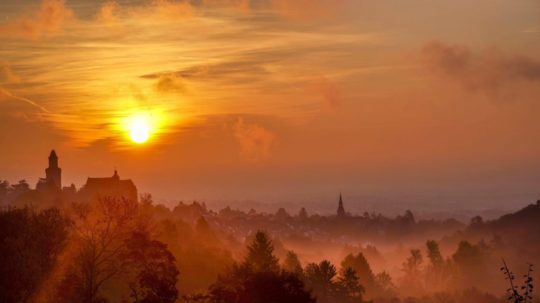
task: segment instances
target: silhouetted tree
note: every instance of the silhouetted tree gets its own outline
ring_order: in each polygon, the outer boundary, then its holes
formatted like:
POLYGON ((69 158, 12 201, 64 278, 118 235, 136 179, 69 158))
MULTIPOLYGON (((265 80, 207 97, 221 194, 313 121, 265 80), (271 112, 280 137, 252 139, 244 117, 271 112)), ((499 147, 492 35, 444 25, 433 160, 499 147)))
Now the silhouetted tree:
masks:
POLYGON ((332 297, 337 293, 337 285, 334 280, 337 274, 335 266, 331 264, 331 262, 324 260, 318 264, 312 263, 308 264, 305 269, 305 275, 306 283, 309 288, 313 290, 314 294, 317 296, 318 302, 331 302, 332 297))
POLYGON ((487 247, 483 244, 474 245, 467 241, 461 241, 458 246, 456 252, 451 256, 454 264, 456 277, 454 277, 457 285, 472 285, 475 281, 479 281, 487 276, 488 276, 486 262, 487 247))
POLYGON ((358 253, 357 255, 349 254, 342 260, 341 265, 341 269, 351 268, 355 271, 359 278, 360 284, 364 286, 367 293, 370 294, 375 291, 375 277, 373 272, 368 262, 363 253, 358 253))
POLYGON ((209 298, 209 302, 223 303, 315 303, 316 301, 309 292, 305 290, 303 282, 294 274, 286 272, 264 271, 254 271, 250 268, 245 266, 236 266, 225 274, 220 276, 215 284, 210 287, 209 298))
POLYGON ((101 292, 102 286, 125 269, 126 263, 123 257, 126 253, 126 241, 136 227, 137 203, 126 199, 102 198, 91 204, 78 204, 74 205, 75 223, 75 240, 80 248, 76 255, 71 269, 67 272, 66 277, 58 288, 59 296, 65 297, 66 302, 78 302, 89 303, 104 302, 101 292), (69 295, 68 290, 74 291, 69 295), (60 295, 61 291, 65 293, 60 295))
POLYGON ((470 223, 471 224, 469 224, 471 228, 477 228, 483 225, 484 223, 484 221, 482 217, 480 216, 476 216, 472 218, 471 217, 470 223))
POLYGON ((202 216, 200 216, 195 225, 195 230, 198 236, 200 241, 208 243, 212 243, 214 245, 218 243, 219 243, 218 237, 216 235, 214 231, 210 226, 207 220, 202 216))
POLYGON ((255 236, 254 241, 247 247, 248 253, 245 259, 244 264, 249 266, 255 271, 279 271, 279 265, 278 260, 273 254, 274 248, 268 236, 265 232, 258 231, 255 236))
POLYGON ((290 216, 284 208, 279 208, 275 215, 276 218, 283 220, 289 218, 290 216))
POLYGON ((305 290, 304 284, 296 274, 279 270, 278 260, 273 254, 273 246, 265 232, 257 232, 254 241, 248 247, 248 254, 243 264, 239 265, 234 265, 227 271, 218 277, 217 281, 210 287, 209 295, 194 299, 217 303, 316 303, 315 299, 311 296, 310 292, 305 290))
POLYGON ((396 288, 393 282, 392 281, 392 277, 385 271, 383 271, 375 276, 375 283, 377 288, 376 295, 376 296, 380 298, 382 297, 386 298, 390 297, 394 297, 397 295, 396 292, 396 288))
POLYGON ((130 282, 131 296, 134 303, 171 303, 175 302, 178 296, 178 292, 176 288, 179 272, 176 267, 174 257, 167 248, 165 244, 155 240, 151 240, 147 232, 134 232, 129 239, 126 240, 126 253, 122 256, 124 260, 128 265, 129 270, 136 278, 136 282, 130 282))
POLYGON ((288 271, 286 272, 294 273, 301 277, 303 276, 303 269, 299 259, 296 253, 292 251, 288 251, 284 261, 283 262, 283 270, 288 271))
POLYGON ((0 211, 0 268, 0 301, 4 303, 27 302, 34 293, 44 278, 52 269, 59 255, 66 243, 70 222, 58 209, 48 209, 38 213, 25 208, 26 209, 10 209, 0 211))
POLYGON ((426 283, 430 284, 430 289, 435 290, 446 287, 448 275, 445 269, 445 262, 440 251, 439 246, 437 242, 433 240, 429 240, 426 242, 427 254, 428 258, 430 262, 426 269, 426 283))
POLYGON ((7 198, 9 191, 10 186, 8 181, 2 180, 4 181, 0 181, 0 205, 7 203, 7 198))
POLYGON ((410 252, 411 254, 405 263, 403 263, 403 270, 407 276, 411 277, 415 277, 418 276, 421 270, 421 266, 423 262, 423 258, 420 250, 418 249, 412 249, 410 252))
POLYGON ((444 262, 444 260, 440 251, 439 246, 437 242, 433 240, 428 240, 426 243, 427 250, 427 254, 432 266, 435 268, 438 268, 442 266, 444 262))
POLYGON ((354 269, 347 267, 344 271, 338 281, 338 285, 340 286, 341 294, 341 298, 340 302, 363 302, 363 295, 365 291, 364 287, 360 284, 359 279, 354 269))
POLYGON ((524 278, 523 285, 520 287, 514 283, 515 277, 508 267, 504 259, 503 260, 503 265, 500 269, 505 275, 510 287, 507 290, 508 300, 515 303, 524 303, 531 302, 533 298, 532 293, 534 288, 533 283, 533 279, 532 275, 533 269, 533 265, 528 263, 528 269, 527 274, 523 276, 524 278))
POLYGON ((412 293, 416 294, 423 290, 423 286, 421 282, 421 267, 423 262, 423 258, 420 249, 412 249, 409 256, 402 266, 402 269, 404 273, 403 282, 401 285, 405 293, 412 293))

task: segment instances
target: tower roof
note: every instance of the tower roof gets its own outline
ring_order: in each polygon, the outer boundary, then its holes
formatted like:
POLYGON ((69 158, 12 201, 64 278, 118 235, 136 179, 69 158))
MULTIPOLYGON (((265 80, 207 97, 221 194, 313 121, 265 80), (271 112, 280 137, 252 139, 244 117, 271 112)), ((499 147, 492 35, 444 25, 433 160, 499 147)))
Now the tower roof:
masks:
POLYGON ((58 157, 54 149, 53 149, 50 154, 49 158, 58 158, 58 157))
POLYGON ((337 212, 337 216, 340 217, 344 217, 346 213, 343 204, 343 202, 341 193, 340 192, 339 199, 337 212))

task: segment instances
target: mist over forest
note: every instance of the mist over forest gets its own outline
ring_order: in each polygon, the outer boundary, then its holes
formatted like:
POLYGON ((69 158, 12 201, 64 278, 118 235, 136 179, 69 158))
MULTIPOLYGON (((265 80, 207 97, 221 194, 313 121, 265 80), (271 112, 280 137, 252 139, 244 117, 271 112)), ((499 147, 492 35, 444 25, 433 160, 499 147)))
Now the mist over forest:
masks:
POLYGON ((254 209, 247 211, 231 208, 209 209, 204 202, 179 202, 175 207, 168 207, 154 202, 151 194, 142 194, 136 201, 113 195, 84 200, 80 196, 21 189, 21 184, 2 183, 2 209, 0 213, 1 265, 0 286, 3 302, 310 302, 503 302, 514 296, 504 273, 508 270, 519 293, 528 292, 520 299, 529 303, 536 272, 531 270, 540 260, 539 234, 540 201, 490 221, 477 216, 465 223, 450 217, 442 220, 418 219, 411 209, 392 217, 373 212, 358 214, 347 211, 345 202, 340 195, 334 215, 318 215, 303 207, 293 214, 280 207, 274 213, 260 212, 254 209), (519 289, 524 281, 526 289, 519 289))

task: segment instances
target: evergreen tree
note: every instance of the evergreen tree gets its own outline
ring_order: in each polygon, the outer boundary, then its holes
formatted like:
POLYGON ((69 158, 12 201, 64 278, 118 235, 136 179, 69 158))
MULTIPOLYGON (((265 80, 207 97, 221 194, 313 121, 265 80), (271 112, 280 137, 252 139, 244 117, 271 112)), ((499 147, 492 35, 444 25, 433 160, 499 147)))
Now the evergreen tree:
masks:
POLYGON ((259 231, 255 234, 255 238, 251 244, 247 247, 248 253, 245 259, 244 264, 249 266, 255 271, 279 271, 279 267, 278 260, 273 254, 274 248, 268 236, 265 232, 259 231))
POLYGON ((305 277, 307 286, 311 288, 318 299, 318 302, 324 303, 327 302, 331 302, 331 299, 336 295, 337 291, 337 285, 334 280, 336 276, 337 272, 335 266, 331 264, 331 262, 324 260, 318 264, 314 263, 311 263, 306 266, 305 273, 305 277))
POLYGON ((303 276, 303 269, 299 259, 297 255, 294 251, 288 251, 284 261, 283 264, 283 269, 288 272, 297 274, 299 277, 303 276))
POLYGON ((367 293, 370 294, 375 291, 375 276, 366 258, 361 252, 356 255, 350 254, 345 257, 341 264, 342 271, 348 268, 352 268, 356 273, 359 279, 361 285, 365 287, 367 293))
POLYGON ((338 282, 342 290, 343 297, 342 302, 362 302, 363 295, 365 291, 364 287, 360 284, 359 279, 354 269, 347 267, 344 271, 338 282))

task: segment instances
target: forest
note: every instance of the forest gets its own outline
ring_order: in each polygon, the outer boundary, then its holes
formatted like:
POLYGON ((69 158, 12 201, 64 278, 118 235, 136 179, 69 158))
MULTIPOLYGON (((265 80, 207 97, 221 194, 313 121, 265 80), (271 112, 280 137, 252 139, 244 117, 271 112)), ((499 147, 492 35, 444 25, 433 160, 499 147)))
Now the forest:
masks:
POLYGON ((534 263, 538 262, 538 220, 540 213, 540 203, 532 204, 520 211, 489 222, 475 216, 468 225, 452 221, 416 221, 412 212, 393 218, 372 214, 345 217, 309 215, 305 209, 291 217, 282 208, 273 215, 225 208, 218 212, 207 209, 203 202, 181 203, 171 209, 153 202, 147 193, 137 202, 121 198, 103 197, 89 203, 72 203, 68 206, 40 208, 25 206, 5 206, 0 213, 0 292, 3 302, 82 302, 86 303, 125 302, 316 302, 326 303, 369 302, 503 302, 508 300, 518 302, 533 302, 534 263))

